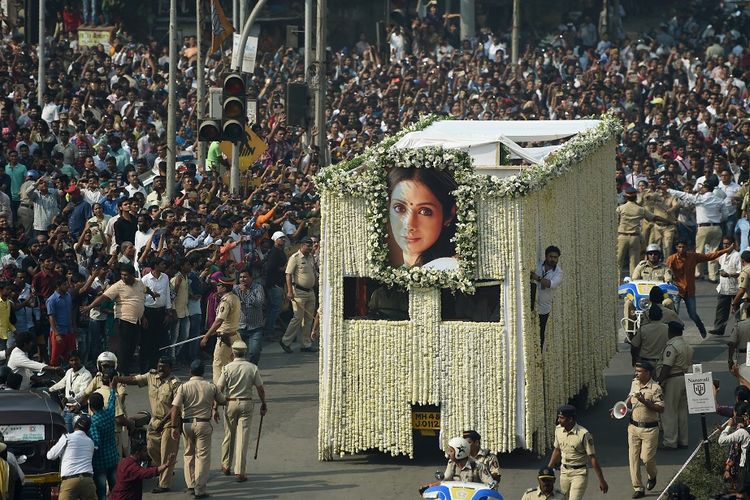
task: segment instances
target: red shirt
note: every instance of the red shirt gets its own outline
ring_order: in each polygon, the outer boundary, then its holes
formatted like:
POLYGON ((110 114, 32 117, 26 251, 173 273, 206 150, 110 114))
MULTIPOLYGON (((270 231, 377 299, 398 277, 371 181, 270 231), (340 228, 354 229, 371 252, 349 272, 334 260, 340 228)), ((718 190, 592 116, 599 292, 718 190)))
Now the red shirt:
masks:
POLYGON ((31 285, 37 295, 43 299, 40 303, 40 307, 44 313, 46 311, 46 300, 56 291, 56 286, 57 274, 53 272, 49 272, 42 270, 33 277, 31 285))
POLYGON ((153 477, 158 476, 158 467, 142 467, 132 456, 128 456, 119 462, 116 473, 116 481, 115 486, 110 493, 108 499, 111 500, 141 500, 142 496, 143 480, 153 477))

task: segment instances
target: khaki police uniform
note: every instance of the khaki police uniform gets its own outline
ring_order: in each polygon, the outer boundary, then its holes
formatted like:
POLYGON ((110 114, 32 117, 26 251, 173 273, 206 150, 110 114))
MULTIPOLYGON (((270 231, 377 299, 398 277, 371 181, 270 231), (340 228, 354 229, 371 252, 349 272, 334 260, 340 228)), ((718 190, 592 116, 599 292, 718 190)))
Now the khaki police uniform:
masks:
POLYGON ((653 216, 652 212, 638 205, 633 201, 627 201, 626 203, 617 207, 616 211, 618 219, 617 261, 620 272, 627 262, 629 265, 629 274, 632 275, 641 256, 641 224, 644 219, 649 221, 653 220, 653 216))
MULTIPOLYGON (((657 281, 655 282, 673 283, 673 277, 672 270, 663 262, 653 265, 646 259, 639 262, 631 276, 631 280, 657 281)), ((632 320, 635 318, 635 310, 631 301, 625 301, 624 306, 624 315, 632 320)), ((675 304, 671 298, 663 298, 662 306, 673 309, 675 304)))
POLYGON ((281 342, 287 346, 291 345, 295 338, 303 348, 309 348, 312 343, 310 336, 316 309, 316 298, 314 292, 317 280, 313 254, 303 255, 301 251, 298 251, 287 260, 286 274, 291 275, 293 286, 293 295, 292 304, 294 315, 287 328, 281 342))
POLYGON ((736 323, 731 332, 729 338, 729 343, 735 345, 735 360, 738 366, 740 375, 747 380, 750 380, 750 367, 746 366, 745 362, 747 355, 747 346, 750 341, 750 319, 745 319, 736 323))
POLYGON ((739 316, 741 320, 748 319, 747 304, 750 299, 750 265, 743 265, 739 274, 738 281, 738 287, 744 289, 745 291, 740 304, 739 312, 740 312, 739 316))
MULTIPOLYGON (((176 376, 170 375, 165 381, 159 378, 156 370, 150 370, 149 373, 135 376, 133 380, 141 387, 148 386, 148 394, 152 417, 147 430, 147 445, 148 453, 154 464, 166 463, 168 455, 177 453, 180 441, 173 439, 171 431, 172 427, 171 420, 167 417, 170 413, 172 403, 180 383, 176 376), (162 430, 157 430, 159 423, 166 418, 166 420, 162 430)), ((160 474, 158 487, 169 488, 174 469, 174 463, 160 474)))
MULTIPOLYGON (((109 399, 109 386, 105 386, 102 382, 102 375, 100 371, 94 376, 89 384, 84 390, 82 396, 88 397, 95 392, 99 392, 103 396, 106 409, 109 399)), ((116 423, 115 428, 116 445, 122 459, 129 456, 129 446, 130 442, 127 427, 116 423)), ((117 384, 117 392, 115 414, 115 418, 122 416, 127 418, 125 401, 127 392, 125 384, 117 384)), ((91 416, 94 413, 90 411, 91 416)))
POLYGON ((240 340, 239 332, 239 326, 241 310, 241 304, 237 295, 231 291, 223 295, 217 307, 217 311, 216 318, 224 320, 216 332, 220 335, 226 335, 223 339, 219 338, 216 342, 213 357, 213 383, 217 384, 223 367, 231 361, 231 345, 236 341, 240 340))
POLYGON ((565 497, 561 491, 555 489, 549 494, 543 493, 539 487, 535 488, 527 489, 523 496, 520 500, 565 500, 565 497))
POLYGON ((192 376, 189 380, 179 386, 172 404, 181 409, 182 421, 182 431, 184 438, 184 475, 187 488, 194 488, 195 495, 205 494, 210 468, 211 436, 213 430, 211 419, 213 403, 224 404, 226 400, 223 394, 218 390, 214 384, 198 376, 192 376))
MULTIPOLYGON (((661 246, 663 255, 671 255, 676 233, 676 229, 675 225, 658 222, 654 222, 652 228, 648 244, 655 243, 661 246)), ((670 195, 663 195, 660 193, 656 193, 651 196, 652 205, 646 207, 651 209, 654 215, 673 221, 677 219, 679 210, 679 204, 678 199, 670 195)))
POLYGON ((449 460, 444 473, 444 481, 457 481, 481 483, 488 485, 493 482, 493 479, 484 465, 476 461, 469 456, 463 467, 459 467, 455 462, 449 460))
POLYGON ((665 410, 661 415, 663 432, 664 446, 672 448, 688 445, 688 415, 686 390, 684 382, 684 374, 691 369, 693 357, 693 349, 682 336, 677 336, 668 340, 660 362, 661 366, 671 366, 670 377, 662 382, 665 410))
MULTIPOLYGON (((658 192, 648 188, 639 198, 637 203, 650 212, 654 213, 657 198, 659 194, 658 192)), ((641 228, 641 246, 642 250, 650 241, 655 225, 654 221, 648 220, 642 221, 641 228)))
POLYGON ((497 477, 498 481, 502 473, 497 456, 488 449, 480 449, 475 457, 471 457, 476 461, 484 465, 487 470, 493 478, 497 477))
POLYGON ((263 384, 260 373, 256 365, 241 357, 237 357, 224 367, 218 381, 218 389, 225 394, 227 401, 226 419, 224 429, 224 437, 222 443, 222 468, 231 469, 232 457, 234 462, 233 470, 236 475, 244 476, 247 468, 247 453, 251 445, 251 425, 254 407, 252 396, 253 387, 260 388, 263 384))
POLYGON ((593 438, 589 431, 576 423, 568 432, 560 424, 555 428, 554 448, 559 448, 561 453, 560 486, 562 491, 566 496, 568 500, 583 500, 587 485, 588 477, 587 464, 590 456, 595 454, 593 438))
POLYGON ((640 349, 639 354, 639 360, 648 361, 655 365, 661 361, 661 357, 668 340, 668 326, 662 322, 652 322, 648 323, 642 323, 631 340, 631 345, 640 349))
POLYGON ((631 385, 628 401, 632 408, 628 430, 629 465, 632 484, 635 491, 644 491, 640 468, 640 461, 644 462, 649 480, 657 478, 657 470, 655 458, 658 447, 659 431, 659 413, 648 408, 634 396, 638 393, 642 394, 645 400, 659 406, 664 406, 662 388, 652 379, 643 385, 635 378, 631 385))

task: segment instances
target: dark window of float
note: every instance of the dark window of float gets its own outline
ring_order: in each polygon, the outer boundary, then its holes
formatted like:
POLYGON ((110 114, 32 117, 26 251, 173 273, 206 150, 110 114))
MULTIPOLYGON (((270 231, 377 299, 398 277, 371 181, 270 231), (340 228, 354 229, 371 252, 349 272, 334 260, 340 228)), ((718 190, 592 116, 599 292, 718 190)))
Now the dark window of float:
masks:
POLYGON ((444 288, 441 292, 441 321, 492 322, 500 322, 500 282, 496 280, 477 280, 475 293, 470 295, 444 288))
POLYGON ((388 287, 384 283, 368 278, 344 277, 344 319, 362 319, 400 321, 409 319, 409 294, 406 289, 395 287, 388 287))

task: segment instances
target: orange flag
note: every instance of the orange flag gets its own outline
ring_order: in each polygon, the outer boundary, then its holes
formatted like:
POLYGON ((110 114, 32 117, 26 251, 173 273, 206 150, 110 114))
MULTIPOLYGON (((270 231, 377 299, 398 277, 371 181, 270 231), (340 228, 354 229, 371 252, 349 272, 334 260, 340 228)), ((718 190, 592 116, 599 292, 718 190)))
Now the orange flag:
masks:
POLYGON ((220 49, 221 46, 226 39, 234 33, 234 28, 226 16, 219 0, 211 0, 212 41, 210 51, 212 53, 220 49))

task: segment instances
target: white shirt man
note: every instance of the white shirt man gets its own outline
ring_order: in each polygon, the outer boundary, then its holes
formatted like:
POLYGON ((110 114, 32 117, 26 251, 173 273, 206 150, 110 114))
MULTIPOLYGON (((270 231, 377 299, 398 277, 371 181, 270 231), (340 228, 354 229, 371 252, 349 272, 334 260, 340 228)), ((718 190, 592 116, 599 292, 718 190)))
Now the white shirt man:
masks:
POLYGON ((47 453, 47 460, 54 460, 61 457, 61 470, 60 474, 62 479, 74 476, 85 474, 93 475, 93 469, 92 462, 95 446, 93 441, 85 432, 77 428, 73 433, 62 435, 57 442, 47 453))
MULTIPOLYGON (((143 276, 142 281, 145 286, 160 296, 155 298, 148 294, 145 297, 145 307, 154 308, 162 308, 171 309, 172 307, 170 292, 169 278, 166 273, 162 271, 158 272, 158 277, 154 275, 155 270, 143 276)), ((162 266, 165 264, 157 263, 155 267, 162 266)))
POLYGON ((720 224, 724 218, 725 210, 724 200, 712 191, 703 192, 699 194, 691 194, 669 188, 668 193, 678 199, 695 205, 696 219, 698 224, 720 224))
POLYGON ((22 377, 22 381, 20 386, 20 390, 28 390, 31 385, 30 379, 31 375, 38 373, 49 365, 30 359, 26 353, 19 347, 15 347, 9 357, 7 365, 14 373, 19 373, 22 377))
POLYGON ((722 173, 722 178, 717 188, 717 189, 724 193, 725 197, 724 200, 724 204, 726 208, 726 215, 730 217, 736 214, 735 196, 740 189, 740 185, 733 180, 731 172, 726 173, 722 173))
POLYGON ((68 369, 64 377, 57 383, 50 387, 50 391, 58 391, 64 389, 66 397, 75 396, 82 394, 92 379, 92 374, 84 367, 82 366, 77 372, 72 368, 68 369))

